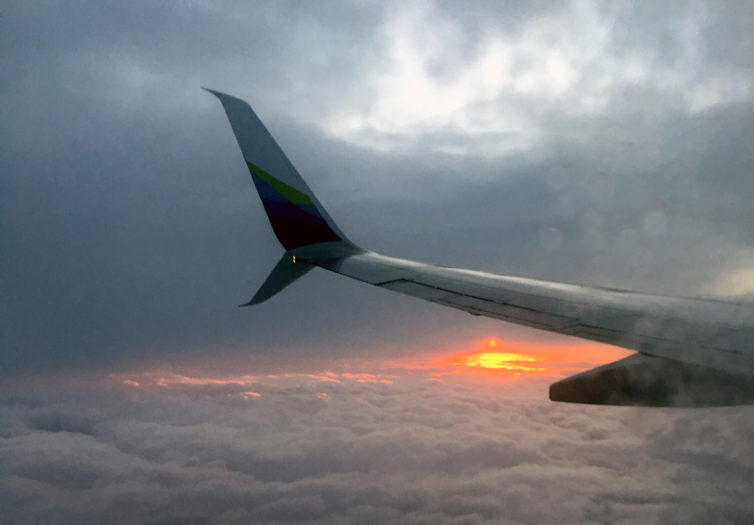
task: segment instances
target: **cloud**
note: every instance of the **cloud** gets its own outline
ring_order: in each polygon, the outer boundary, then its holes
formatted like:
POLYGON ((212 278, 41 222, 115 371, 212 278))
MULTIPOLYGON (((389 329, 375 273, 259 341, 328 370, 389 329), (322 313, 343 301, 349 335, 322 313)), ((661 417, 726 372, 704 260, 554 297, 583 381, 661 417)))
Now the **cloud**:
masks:
POLYGON ((373 521, 403 523, 549 523, 622 522, 739 523, 750 521, 754 513, 748 494, 751 476, 752 410, 748 407, 706 410, 674 410, 577 406, 512 396, 507 383, 429 382, 401 374, 393 384, 361 382, 349 377, 333 383, 305 377, 260 377, 253 388, 261 395, 245 398, 246 384, 202 384, 144 387, 100 386, 96 396, 6 394, 0 407, 2 423, 0 501, 10 521, 30 523, 170 522, 237 523, 366 523, 373 521))
POLYGON ((731 297, 745 300, 747 298, 751 299, 754 295, 754 250, 741 250, 737 257, 732 257, 730 263, 730 268, 725 272, 720 275, 713 281, 709 283, 706 291, 711 294, 726 297, 731 297))
POLYGON ((629 3, 614 3, 608 6, 593 2, 521 7, 487 5, 484 9, 460 9, 444 3, 422 2, 393 10, 381 29, 384 56, 379 74, 366 77, 372 96, 357 105, 346 104, 325 128, 345 140, 388 151, 401 150, 417 136, 425 137, 425 146, 434 151, 501 156, 534 148, 552 132, 551 120, 578 116, 597 117, 625 109, 636 111, 638 95, 645 106, 655 101, 674 111, 691 114, 722 105, 749 102, 752 93, 751 62, 735 53, 720 68, 706 53, 729 44, 720 32, 736 28, 734 4, 724 16, 713 16, 704 4, 687 5, 685 10, 671 9, 664 13, 662 26, 656 23, 658 14, 629 3), (474 149, 446 138, 453 135, 472 138, 474 149))

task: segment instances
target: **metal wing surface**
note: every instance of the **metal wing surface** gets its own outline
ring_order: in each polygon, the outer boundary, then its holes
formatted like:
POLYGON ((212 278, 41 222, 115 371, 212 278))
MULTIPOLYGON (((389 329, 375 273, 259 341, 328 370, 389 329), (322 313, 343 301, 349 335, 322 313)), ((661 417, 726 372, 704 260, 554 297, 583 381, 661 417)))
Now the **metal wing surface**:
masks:
MULTIPOLYGON (((752 353, 754 305, 716 300, 671 297, 536 280, 425 264, 364 252, 329 261, 312 258, 313 263, 349 277, 386 289, 479 315, 548 331, 614 345, 633 350, 653 359, 645 359, 646 367, 641 369, 642 391, 632 391, 633 386, 626 384, 619 391, 584 394, 589 377, 598 382, 604 381, 604 375, 576 376, 562 381, 551 389, 551 400, 603 403, 612 399, 611 404, 642 404, 698 406, 754 402, 751 378, 754 374, 754 357, 752 353), (667 383, 667 389, 659 388, 658 383, 667 383)), ((625 364, 620 364, 624 375, 628 374, 625 364)), ((623 383, 632 381, 632 377, 626 377, 623 383)), ((307 260, 305 247, 301 255, 307 260)))

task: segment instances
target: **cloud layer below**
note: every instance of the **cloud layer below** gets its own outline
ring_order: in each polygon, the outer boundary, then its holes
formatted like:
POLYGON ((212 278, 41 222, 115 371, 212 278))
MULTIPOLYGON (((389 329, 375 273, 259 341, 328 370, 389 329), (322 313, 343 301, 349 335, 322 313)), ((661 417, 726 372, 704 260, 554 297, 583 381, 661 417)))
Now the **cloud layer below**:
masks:
POLYGON ((146 377, 112 378, 96 387, 67 389, 67 393, 5 394, 0 405, 0 501, 5 519, 15 523, 537 523, 745 523, 754 520, 750 491, 754 469, 752 407, 705 410, 674 410, 595 407, 551 403, 538 398, 542 385, 532 378, 515 381, 473 381, 448 375, 439 382, 412 370, 384 375, 339 374, 236 377, 235 381, 173 381, 136 385, 146 377))

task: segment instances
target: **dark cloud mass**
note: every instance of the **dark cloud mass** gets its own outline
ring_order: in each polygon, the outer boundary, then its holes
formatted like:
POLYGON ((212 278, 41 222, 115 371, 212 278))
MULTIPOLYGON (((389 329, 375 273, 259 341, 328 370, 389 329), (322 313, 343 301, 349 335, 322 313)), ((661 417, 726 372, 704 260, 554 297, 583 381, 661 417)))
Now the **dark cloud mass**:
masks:
POLYGON ((27 396, 8 398, 0 407, 2 472, 0 498, 5 520, 14 523, 498 523, 750 523, 754 515, 750 492, 753 475, 751 409, 745 408, 706 410, 622 409, 555 404, 520 397, 510 386, 428 382, 404 377, 392 384, 320 381, 302 378, 262 378, 250 385, 165 387, 144 391, 99 393, 95 401, 27 396), (241 394, 250 388, 262 395, 244 398, 241 394))
POLYGON ((203 84, 242 96, 253 104, 345 231, 367 247, 422 260, 542 278, 683 294, 745 295, 754 291, 753 165, 752 159, 754 51, 751 2, 615 3, 500 2, 355 3, 30 3, 7 5, 2 14, 2 100, 0 263, 2 270, 2 370, 105 368, 200 359, 208 353, 252 360, 255 365, 295 362, 306 356, 354 355, 357 347, 386 355, 449 346, 479 332, 536 333, 443 311, 315 272, 262 308, 238 310, 233 306, 248 299, 278 257, 278 247, 249 184, 229 127, 217 103, 198 88, 203 84), (295 300, 296 330, 290 330, 289 316, 295 300))

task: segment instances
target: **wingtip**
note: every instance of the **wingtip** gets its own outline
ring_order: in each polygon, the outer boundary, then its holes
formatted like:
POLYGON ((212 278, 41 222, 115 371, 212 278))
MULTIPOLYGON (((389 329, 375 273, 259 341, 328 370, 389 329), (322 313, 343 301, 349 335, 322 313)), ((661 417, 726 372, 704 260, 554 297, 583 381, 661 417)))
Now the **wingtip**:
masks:
POLYGON ((202 86, 200 86, 201 88, 202 89, 219 98, 223 97, 224 96, 228 96, 226 94, 213 89, 202 86))
POLYGON ((240 304, 239 307, 246 307, 256 305, 265 301, 270 297, 258 291, 251 300, 246 303, 240 304))
POLYGON ((249 301, 249 302, 238 305, 239 308, 251 306, 258 304, 263 301, 260 301, 253 299, 249 301))

